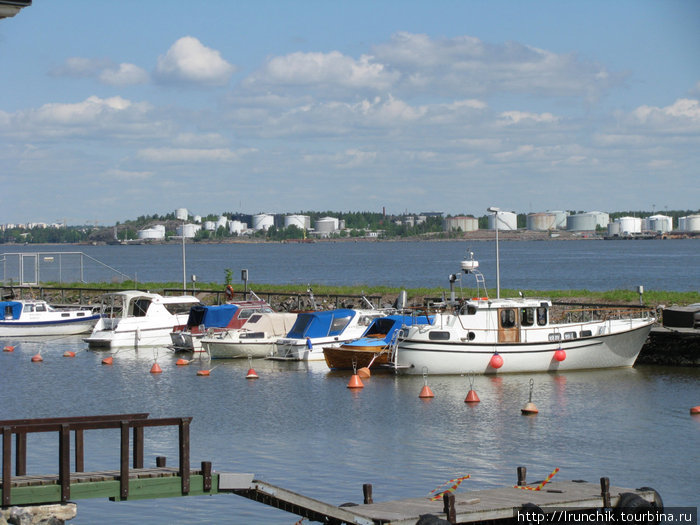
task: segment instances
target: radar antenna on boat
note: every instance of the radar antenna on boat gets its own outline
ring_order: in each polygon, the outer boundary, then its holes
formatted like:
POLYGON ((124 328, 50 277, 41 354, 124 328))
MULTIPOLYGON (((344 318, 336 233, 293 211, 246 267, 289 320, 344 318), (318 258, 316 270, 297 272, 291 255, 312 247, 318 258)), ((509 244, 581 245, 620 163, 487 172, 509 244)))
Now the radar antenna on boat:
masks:
MULTIPOLYGON (((476 298, 482 299, 484 298, 488 299, 488 294, 485 283, 485 279, 482 273, 478 270, 479 266, 479 262, 474 259, 474 253, 470 251, 468 254, 470 259, 465 259, 461 261, 461 270, 466 275, 470 274, 474 276, 476 283, 476 298)), ((462 283, 460 278, 460 288, 462 283)))

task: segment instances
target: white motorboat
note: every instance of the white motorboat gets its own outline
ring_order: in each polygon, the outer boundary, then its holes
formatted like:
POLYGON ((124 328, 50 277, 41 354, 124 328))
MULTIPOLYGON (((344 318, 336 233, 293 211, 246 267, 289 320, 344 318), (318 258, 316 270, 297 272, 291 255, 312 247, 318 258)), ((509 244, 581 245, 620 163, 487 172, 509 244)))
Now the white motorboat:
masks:
POLYGON ((90 332, 100 318, 99 314, 93 313, 92 309, 78 308, 61 308, 53 307, 43 300, 11 300, 9 301, 0 301, 3 316, 0 320, 0 337, 11 336, 39 336, 72 335, 90 332))
POLYGON ((203 351, 201 341, 205 336, 224 331, 241 328, 254 314, 262 312, 272 312, 271 308, 267 302, 260 300, 255 301, 242 301, 213 306, 197 305, 191 308, 186 325, 174 327, 170 335, 172 343, 171 347, 176 351, 199 352, 203 351))
POLYGON ((163 296, 153 293, 132 290, 105 294, 102 299, 100 312, 102 316, 95 326, 91 335, 83 340, 92 348, 138 347, 143 346, 166 346, 171 342, 170 334, 175 327, 186 323, 192 306, 200 304, 199 300, 192 296, 163 296))
POLYGON ((295 313, 262 312, 251 315, 241 328, 218 331, 206 335, 201 340, 201 346, 203 351, 207 352, 212 359, 247 358, 245 357, 260 358, 271 356, 275 352, 277 340, 289 332, 298 317, 295 313))
POLYGON ((584 369, 632 367, 656 319, 652 311, 645 307, 553 304, 549 299, 527 298, 489 298, 486 292, 483 277, 477 270, 478 263, 472 260, 462 262, 463 272, 475 274, 477 281, 477 297, 460 301, 452 301, 451 307, 435 315, 433 322, 428 325, 414 325, 402 331, 390 361, 393 368, 399 373, 414 374, 466 374, 470 373, 489 374, 516 372, 551 372, 584 369))
POLYGON ((272 359, 286 360, 324 361, 324 347, 333 347, 358 338, 363 334, 374 319, 388 315, 386 311, 363 309, 359 310, 351 309, 337 309, 333 310, 302 313, 298 314, 297 320, 286 336, 277 340, 276 345, 276 354, 272 359))

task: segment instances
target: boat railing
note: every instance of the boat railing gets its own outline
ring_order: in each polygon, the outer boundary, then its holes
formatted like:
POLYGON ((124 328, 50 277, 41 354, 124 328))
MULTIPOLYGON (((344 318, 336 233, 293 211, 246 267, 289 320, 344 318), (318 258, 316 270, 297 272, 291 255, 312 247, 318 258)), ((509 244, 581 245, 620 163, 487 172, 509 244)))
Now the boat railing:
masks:
POLYGON ((562 303, 554 303, 550 312, 550 320, 552 324, 588 323, 592 322, 618 320, 650 319, 654 314, 653 309, 648 307, 631 305, 589 305, 562 303))

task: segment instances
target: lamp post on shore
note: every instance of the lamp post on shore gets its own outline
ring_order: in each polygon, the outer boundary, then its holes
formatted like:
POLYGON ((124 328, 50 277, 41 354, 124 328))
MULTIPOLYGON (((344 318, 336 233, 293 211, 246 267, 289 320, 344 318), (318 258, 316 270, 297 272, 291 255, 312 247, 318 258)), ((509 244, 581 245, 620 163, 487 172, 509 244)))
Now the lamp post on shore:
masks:
POLYGON ((183 293, 186 293, 186 265, 185 242, 185 223, 188 216, 188 212, 186 208, 178 208, 176 211, 176 218, 182 221, 181 231, 182 247, 182 273, 183 293))
POLYGON ((500 297, 500 266, 499 255, 498 232, 498 214, 501 208, 495 207, 488 207, 487 211, 494 213, 494 217, 496 237, 496 263, 497 295, 497 299, 501 298, 500 297))

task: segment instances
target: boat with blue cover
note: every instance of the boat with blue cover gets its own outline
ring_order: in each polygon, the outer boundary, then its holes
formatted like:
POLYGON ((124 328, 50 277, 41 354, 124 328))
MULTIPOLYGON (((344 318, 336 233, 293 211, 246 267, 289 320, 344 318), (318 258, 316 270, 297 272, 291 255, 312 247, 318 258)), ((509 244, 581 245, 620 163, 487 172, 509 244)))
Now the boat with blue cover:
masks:
POLYGON ((69 308, 60 308, 52 306, 43 300, 11 300, 9 301, 0 301, 0 308, 3 314, 0 324, 0 337, 72 335, 90 332, 101 317, 96 313, 90 309, 73 307, 69 308))

